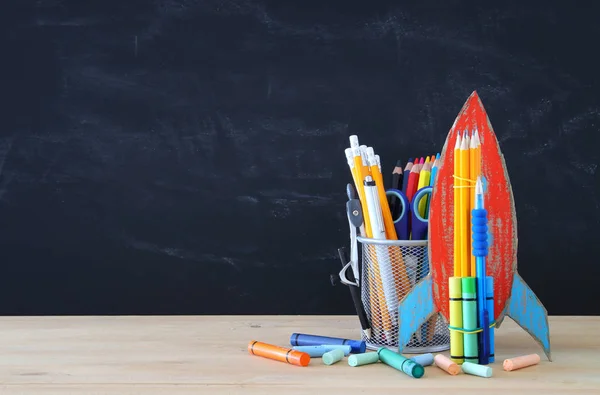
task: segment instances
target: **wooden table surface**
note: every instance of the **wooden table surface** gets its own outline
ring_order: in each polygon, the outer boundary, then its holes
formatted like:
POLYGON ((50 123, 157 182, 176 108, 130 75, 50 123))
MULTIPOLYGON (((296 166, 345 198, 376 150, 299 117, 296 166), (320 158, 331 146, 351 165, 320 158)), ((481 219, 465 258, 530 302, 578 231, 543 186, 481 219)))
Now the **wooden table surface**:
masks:
POLYGON ((496 333, 496 362, 492 364, 494 377, 486 378, 466 375, 450 376, 435 366, 426 367, 424 378, 415 379, 380 363, 353 368, 347 365, 347 358, 331 366, 323 365, 320 358, 313 358, 308 367, 299 367, 247 354, 247 344, 251 339, 289 347, 289 335, 294 332, 310 333, 349 338, 356 338, 359 331, 356 317, 340 316, 203 316, 121 317, 0 317, 0 394, 279 394, 400 394, 416 393, 455 394, 549 394, 600 393, 600 317, 551 317, 550 322, 553 362, 548 362, 537 344, 508 318, 496 333), (502 371, 502 362, 505 358, 535 352, 543 356, 540 365, 512 372, 502 371))

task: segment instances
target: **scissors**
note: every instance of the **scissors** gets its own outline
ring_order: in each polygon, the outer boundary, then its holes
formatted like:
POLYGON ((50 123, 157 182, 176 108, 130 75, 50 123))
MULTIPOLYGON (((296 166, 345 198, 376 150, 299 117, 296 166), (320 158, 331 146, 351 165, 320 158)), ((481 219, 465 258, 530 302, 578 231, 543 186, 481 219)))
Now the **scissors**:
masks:
POLYGON ((401 191, 397 189, 389 189, 385 192, 387 196, 394 196, 400 201, 400 213, 396 219, 393 219, 394 226, 399 240, 423 240, 427 239, 428 225, 428 219, 423 217, 419 212, 418 207, 420 202, 427 194, 431 194, 432 190, 432 186, 427 186, 418 190, 410 202, 405 194, 401 191))
POLYGON ((347 184, 346 192, 348 197, 348 200, 346 204, 346 209, 350 230, 350 261, 342 269, 339 274, 340 279, 342 283, 349 285, 359 286, 359 281, 360 275, 358 265, 357 231, 356 229, 362 227, 364 220, 360 201, 357 197, 356 192, 352 184, 347 184), (353 272, 354 282, 350 280, 346 277, 346 272, 349 266, 351 267, 353 272))

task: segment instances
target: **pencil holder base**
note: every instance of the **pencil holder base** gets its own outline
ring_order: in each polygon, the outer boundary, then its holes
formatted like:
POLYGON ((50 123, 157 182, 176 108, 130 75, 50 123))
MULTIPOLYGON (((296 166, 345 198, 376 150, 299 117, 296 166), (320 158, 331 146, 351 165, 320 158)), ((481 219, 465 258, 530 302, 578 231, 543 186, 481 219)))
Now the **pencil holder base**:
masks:
MULTIPOLYGON (((361 296, 364 307, 371 325, 371 338, 361 335, 368 348, 373 350, 382 347, 397 351, 399 330, 398 323, 398 305, 407 293, 422 279, 429 273, 429 262, 427 254, 427 240, 404 241, 394 240, 377 240, 358 237, 362 250, 361 287, 361 296)), ((402 353, 431 353, 445 351, 450 348, 450 335, 447 324, 440 314, 436 314, 421 326, 413 335, 411 339, 402 349, 402 353)))

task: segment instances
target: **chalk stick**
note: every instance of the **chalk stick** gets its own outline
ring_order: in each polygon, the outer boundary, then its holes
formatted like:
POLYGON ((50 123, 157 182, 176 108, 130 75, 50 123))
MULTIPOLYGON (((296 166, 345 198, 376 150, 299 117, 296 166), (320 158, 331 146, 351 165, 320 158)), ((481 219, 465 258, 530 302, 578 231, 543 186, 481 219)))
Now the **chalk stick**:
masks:
POLYGON ((434 357, 432 353, 429 353, 425 354, 419 355, 409 358, 410 359, 422 366, 427 366, 432 365, 434 361, 434 357))
POLYGON ((340 349, 334 349, 323 354, 322 357, 323 363, 326 365, 331 365, 341 360, 344 356, 344 351, 340 349))
POLYGON ((540 361, 540 356, 537 354, 531 354, 527 355, 521 356, 515 358, 507 359, 503 362, 503 367, 505 371, 511 371, 538 364, 540 361))
POLYGON ((377 352, 379 355, 379 359, 385 364, 405 373, 406 374, 414 378, 421 378, 424 373, 424 368, 420 365, 413 361, 401 355, 386 348, 380 347, 377 352))
POLYGON ((465 362, 461 365, 463 372, 469 374, 487 378, 492 377, 492 368, 488 366, 481 365, 469 362, 465 362))
POLYGON ((367 352, 369 353, 355 354, 348 357, 348 364, 353 367, 365 365, 375 363, 379 361, 379 354, 376 352, 367 352))
POLYGON ((442 354, 438 354, 434 356, 435 365, 437 366, 451 375, 456 375, 460 372, 460 368, 457 364, 447 357, 442 354))
POLYGON ((350 354, 351 350, 351 345, 321 345, 319 346, 293 346, 292 349, 299 351, 304 352, 308 354, 312 357, 320 357, 327 352, 335 349, 339 349, 343 351, 346 356, 350 354))

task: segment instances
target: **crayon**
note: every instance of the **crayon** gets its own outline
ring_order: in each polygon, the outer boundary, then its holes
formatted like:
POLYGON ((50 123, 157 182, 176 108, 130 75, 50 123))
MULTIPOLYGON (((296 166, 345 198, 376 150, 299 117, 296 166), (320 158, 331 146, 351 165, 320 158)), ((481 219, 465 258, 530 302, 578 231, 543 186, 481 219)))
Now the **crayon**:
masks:
POLYGON ((335 349, 339 349, 343 351, 344 355, 350 354, 351 348, 349 345, 321 345, 319 346, 293 346, 292 349, 299 351, 304 352, 308 354, 312 357, 321 357, 327 352, 331 351, 335 349))
MULTIPOLYGON (((477 310, 476 287, 476 277, 463 277, 462 279, 462 319, 463 319, 462 323, 464 330, 473 330, 477 329, 477 310)), ((476 363, 479 361, 478 354, 478 335, 475 333, 464 333, 464 361, 467 362, 476 363)))
POLYGON ((425 367, 426 366, 432 365, 434 361, 434 357, 432 353, 429 353, 425 354, 419 355, 409 358, 420 365, 425 367))
POLYGON ((451 375, 457 375, 460 371, 460 367, 454 362, 453 361, 442 354, 438 354, 434 357, 435 365, 437 366, 451 375))
POLYGON ((385 364, 405 373, 406 374, 414 378, 421 378, 424 373, 424 368, 417 363, 405 357, 386 348, 380 347, 377 352, 381 361, 385 364))
POLYGON ((376 352, 367 352, 369 353, 356 354, 348 357, 348 364, 353 367, 365 365, 375 363, 379 361, 379 354, 376 352))
POLYGON ((537 354, 531 354, 504 360, 503 367, 505 371, 511 371, 516 370, 530 366, 538 364, 540 361, 540 356, 537 354))
POLYGON ((339 361, 344 357, 344 351, 340 349, 334 349, 332 350, 327 352, 322 355, 322 359, 324 364, 327 365, 331 365, 338 362, 339 361))
POLYGON ((366 350, 366 342, 359 340, 353 340, 334 337, 297 333, 293 333, 290 337, 290 344, 293 346, 310 346, 317 345, 317 346, 326 344, 329 345, 337 344, 342 345, 351 345, 351 353, 364 353, 366 350))
POLYGON ((492 377, 492 368, 488 366, 481 365, 469 362, 464 362, 462 365, 462 369, 465 373, 478 376, 487 378, 492 377))
POLYGON ((307 366, 310 361, 310 356, 306 353, 261 342, 260 342, 254 340, 249 342, 248 346, 248 350, 250 354, 267 358, 299 366, 307 366))

